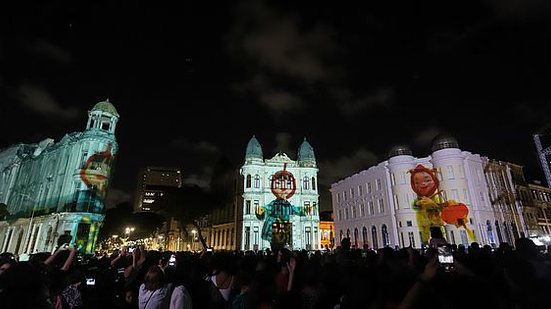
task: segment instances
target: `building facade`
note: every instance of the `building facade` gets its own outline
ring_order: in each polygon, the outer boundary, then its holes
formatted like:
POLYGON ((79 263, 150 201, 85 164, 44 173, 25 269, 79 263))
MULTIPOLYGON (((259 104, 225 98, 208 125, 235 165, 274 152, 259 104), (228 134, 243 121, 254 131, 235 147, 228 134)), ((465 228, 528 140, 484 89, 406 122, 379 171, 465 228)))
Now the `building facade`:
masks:
POLYGON ((83 253, 92 253, 104 218, 105 210, 104 200, 108 189, 112 166, 118 151, 118 145, 115 136, 115 129, 120 116, 114 106, 108 100, 97 103, 88 113, 88 122, 84 131, 66 134, 57 144, 53 139, 47 139, 35 144, 19 144, 10 146, 0 152, 0 202, 7 205, 8 214, 5 221, 0 221, 0 249, 4 252, 11 252, 17 254, 51 251, 56 247, 58 236, 66 234, 71 235, 71 244, 83 253))
POLYGON ((332 211, 321 211, 320 214, 320 225, 321 243, 321 248, 333 249, 335 244, 334 220, 332 211))
POLYGON ((273 247, 274 242, 280 243, 293 250, 317 250, 321 248, 321 243, 317 178, 318 170, 313 149, 305 139, 299 147, 296 161, 292 160, 283 152, 278 153, 270 159, 264 159, 262 149, 257 139, 253 136, 247 145, 244 163, 240 168, 236 199, 234 204, 235 210, 225 214, 235 218, 232 224, 220 224, 213 226, 214 238, 214 243, 223 248, 243 250, 262 250, 273 247))
POLYGON ((338 246, 342 237, 350 237, 352 245, 357 248, 405 247, 410 246, 419 248, 423 245, 427 245, 433 228, 441 229, 449 243, 469 245, 473 241, 483 244, 498 245, 502 242, 513 243, 515 238, 527 235, 520 202, 515 196, 515 187, 511 170, 509 166, 460 149, 456 139, 449 136, 438 136, 433 142, 432 152, 428 157, 415 158, 407 146, 397 146, 390 150, 388 160, 333 184, 330 189, 335 219, 336 242, 338 246), (419 171, 421 175, 434 177, 430 181, 437 186, 425 193, 415 177, 419 171))
POLYGON ((136 212, 147 211, 158 211, 154 202, 162 197, 166 188, 180 188, 182 185, 182 175, 181 170, 177 168, 157 167, 148 167, 144 168, 141 168, 138 178, 135 200, 135 204, 134 208, 136 212))

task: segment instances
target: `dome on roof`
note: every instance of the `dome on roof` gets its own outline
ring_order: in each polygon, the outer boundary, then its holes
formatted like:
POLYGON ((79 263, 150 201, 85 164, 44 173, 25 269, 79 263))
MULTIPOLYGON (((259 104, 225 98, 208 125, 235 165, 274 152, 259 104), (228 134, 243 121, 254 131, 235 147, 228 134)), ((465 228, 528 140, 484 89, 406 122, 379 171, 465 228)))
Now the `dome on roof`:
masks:
POLYGON ((438 150, 449 148, 459 148, 459 146, 458 142, 456 138, 448 134, 439 134, 433 139, 431 151, 434 152, 438 150))
POLYGON ((110 103, 108 99, 104 100, 106 101, 102 101, 98 103, 93 107, 91 111, 99 111, 108 113, 118 117, 120 116, 117 111, 116 109, 111 102, 110 103))
POLYGON ((254 158, 263 159, 263 152, 260 144, 254 135, 253 136, 249 141, 247 145, 246 151, 245 158, 254 158))
POLYGON ((388 157, 390 158, 401 155, 407 155, 411 156, 412 154, 412 152, 408 145, 395 145, 389 150, 388 157))
POLYGON ((297 156, 297 161, 316 161, 313 148, 308 142, 305 137, 302 143, 299 147, 299 148, 297 156))

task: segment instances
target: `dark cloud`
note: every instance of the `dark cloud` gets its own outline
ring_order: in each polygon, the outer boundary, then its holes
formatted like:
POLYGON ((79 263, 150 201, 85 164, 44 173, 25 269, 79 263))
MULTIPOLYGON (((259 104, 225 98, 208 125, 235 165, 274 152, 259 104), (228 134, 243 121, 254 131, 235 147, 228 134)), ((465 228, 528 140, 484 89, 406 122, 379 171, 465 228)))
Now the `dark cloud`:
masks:
POLYGON ((45 117, 51 118, 49 117, 59 118, 67 120, 73 120, 81 117, 82 111, 76 108, 63 106, 46 90, 39 86, 28 84, 23 84, 19 86, 17 96, 19 102, 26 108, 45 117))
POLYGON ((66 65, 71 63, 73 59, 71 53, 55 44, 51 42, 41 39, 36 40, 28 41, 24 43, 26 49, 32 54, 36 56, 40 56, 54 61, 58 64, 66 65))
POLYGON ((337 158, 333 160, 322 160, 318 165, 320 171, 318 175, 320 185, 322 184, 327 187, 330 187, 333 183, 366 169, 370 166, 377 164, 379 160, 374 153, 362 148, 355 151, 354 153, 337 158))
POLYGON ((107 208, 112 208, 121 203, 126 202, 133 203, 133 199, 134 199, 133 195, 129 193, 111 186, 108 190, 105 201, 105 204, 107 208))
POLYGON ((170 142, 171 147, 182 150, 191 152, 196 154, 209 155, 214 155, 219 153, 219 147, 212 143, 205 141, 193 142, 186 138, 176 138, 170 142))

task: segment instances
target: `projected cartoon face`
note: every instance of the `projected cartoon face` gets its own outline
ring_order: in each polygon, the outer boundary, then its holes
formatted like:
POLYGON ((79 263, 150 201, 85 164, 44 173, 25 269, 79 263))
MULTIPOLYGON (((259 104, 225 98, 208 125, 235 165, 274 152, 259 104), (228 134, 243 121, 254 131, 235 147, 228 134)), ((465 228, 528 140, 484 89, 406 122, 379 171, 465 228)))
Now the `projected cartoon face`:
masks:
POLYGON ((411 170, 411 185, 414 192, 419 196, 429 197, 433 195, 436 191, 439 185, 438 180, 434 174, 434 170, 429 169, 419 164, 415 169, 411 170))
POLYGON ((94 187, 97 189, 100 196, 104 196, 110 171, 113 158, 111 151, 111 145, 109 144, 106 150, 101 152, 96 153, 89 157, 80 172, 80 176, 82 181, 89 187, 94 187))
POLYGON ((295 193, 296 189, 296 182, 295 178, 292 173, 286 171, 286 166, 285 164, 283 170, 276 172, 273 176, 271 182, 271 189, 272 193, 277 197, 275 198, 284 199, 289 199, 295 193))

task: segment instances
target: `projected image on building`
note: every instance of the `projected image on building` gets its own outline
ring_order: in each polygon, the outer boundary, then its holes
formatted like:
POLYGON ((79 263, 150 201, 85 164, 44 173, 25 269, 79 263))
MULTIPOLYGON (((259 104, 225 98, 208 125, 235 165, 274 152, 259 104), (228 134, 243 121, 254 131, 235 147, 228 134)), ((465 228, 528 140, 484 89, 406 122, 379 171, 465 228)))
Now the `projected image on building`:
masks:
POLYGON ((417 198, 413 202, 413 207, 416 212, 416 217, 421 237, 422 243, 428 243, 430 236, 430 228, 442 228, 447 224, 451 224, 458 228, 464 228, 471 242, 476 240, 473 231, 468 225, 468 207, 463 203, 458 201, 446 199, 444 193, 439 187, 439 181, 436 175, 436 169, 430 169, 420 164, 416 168, 409 171, 411 175, 411 186, 413 191, 417 194, 417 198))
POLYGON ((292 237, 290 219, 290 215, 305 216, 305 208, 293 205, 287 200, 294 195, 296 188, 296 180, 292 173, 286 170, 286 165, 285 163, 283 169, 275 173, 272 177, 270 186, 272 192, 277 198, 266 205, 258 207, 256 211, 256 217, 260 220, 264 220, 261 237, 270 242, 272 249, 278 249, 290 245, 292 237))
POLYGON ((111 151, 111 146, 110 143, 104 151, 97 152, 90 156, 80 171, 80 178, 86 187, 86 189, 77 191, 76 211, 95 212, 100 212, 103 207, 112 164, 114 157, 111 151))

